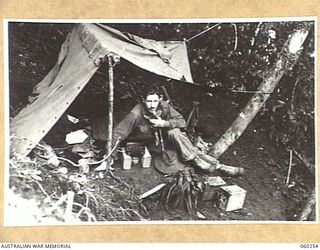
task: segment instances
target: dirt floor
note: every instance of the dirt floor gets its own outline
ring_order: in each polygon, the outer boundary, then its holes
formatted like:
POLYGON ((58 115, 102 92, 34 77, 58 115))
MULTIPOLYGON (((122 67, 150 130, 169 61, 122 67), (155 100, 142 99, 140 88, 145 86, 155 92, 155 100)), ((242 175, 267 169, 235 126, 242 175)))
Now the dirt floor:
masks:
MULTIPOLYGON (((251 136, 245 135, 230 151, 223 156, 221 162, 226 162, 231 165, 244 167, 246 171, 244 175, 240 177, 227 177, 220 173, 206 174, 197 172, 201 177, 214 176, 220 175, 227 184, 235 184, 241 187, 247 191, 244 205, 241 210, 230 212, 226 212, 214 206, 214 201, 199 201, 198 207, 198 211, 205 216, 206 220, 245 220, 268 221, 280 221, 288 219, 287 209, 287 205, 283 195, 283 191, 285 187, 285 176, 279 174, 279 164, 281 164, 281 159, 275 150, 263 144, 266 139, 262 134, 255 135, 251 134, 251 136), (260 141, 250 139, 252 136, 258 137, 260 141)), ((152 165, 150 168, 144 169, 139 166, 133 167, 128 170, 123 170, 120 163, 115 165, 114 174, 133 188, 136 195, 140 195, 158 185, 168 181, 164 174, 160 174, 152 165)), ((160 204, 150 198, 142 202, 150 209, 147 220, 194 220, 201 219, 182 211, 166 211, 160 204)), ((100 191, 100 195, 108 197, 108 188, 103 188, 108 185, 108 179, 99 181, 100 191)))
MULTIPOLYGON (((260 123, 259 114, 242 135, 219 159, 224 164, 245 168, 244 176, 237 177, 228 177, 217 171, 211 174, 207 174, 191 167, 193 173, 196 178, 203 180, 210 176, 221 176, 227 185, 235 184, 247 191, 242 209, 228 212, 218 206, 215 199, 204 200, 199 194, 196 206, 193 200, 193 208, 191 212, 183 208, 178 209, 168 206, 160 191, 144 199, 139 199, 140 195, 162 183, 169 184, 175 176, 167 176, 157 171, 151 163, 151 168, 141 168, 141 166, 135 166, 127 170, 122 169, 121 162, 117 161, 113 166, 114 170, 110 172, 101 171, 101 172, 94 171, 95 166, 91 166, 91 171, 85 175, 81 175, 79 169, 63 161, 58 167, 67 167, 67 174, 44 164, 39 167, 41 179, 38 183, 42 186, 45 192, 40 190, 35 183, 27 183, 24 178, 17 178, 11 173, 10 187, 28 199, 45 200, 44 193, 50 197, 51 205, 59 202, 69 189, 75 192, 74 202, 73 213, 78 215, 79 219, 85 221, 95 218, 94 220, 102 222, 109 221, 200 221, 293 221, 297 219, 303 205, 308 197, 313 182, 312 178, 300 178, 305 175, 306 170, 295 161, 290 177, 289 186, 285 185, 288 170, 289 154, 285 149, 277 147, 269 140, 265 125, 260 123)), ((197 128, 196 130, 206 142, 214 143, 230 124, 237 114, 238 110, 237 106, 220 98, 204 97, 197 128)), ((72 160, 67 154, 67 150, 60 150, 60 154, 72 160)), ((60 216, 55 215, 58 220, 63 220, 63 207, 60 216)), ((59 137, 58 132, 53 132, 59 137)))
MULTIPOLYGON (((287 175, 289 156, 285 150, 274 146, 270 141, 266 133, 258 121, 252 123, 238 141, 227 150, 219 159, 222 163, 245 168, 245 175, 238 177, 228 177, 219 172, 208 174, 195 170, 195 175, 202 179, 212 176, 221 176, 228 185, 235 184, 246 190, 245 202, 241 210, 226 212, 215 205, 214 200, 203 201, 199 199, 197 207, 191 214, 186 211, 165 208, 157 195, 140 200, 136 197, 162 183, 168 183, 170 178, 160 173, 152 166, 146 169, 136 166, 128 170, 122 169, 121 162, 117 162, 114 166, 113 174, 119 181, 107 174, 104 175, 104 179, 100 179, 95 176, 90 182, 98 194, 106 200, 110 199, 115 202, 122 203, 124 207, 131 207, 139 211, 144 220, 211 220, 268 221, 274 221, 295 220, 302 205, 294 201, 290 194, 299 185, 294 182, 296 178, 295 172, 291 176, 292 185, 289 189, 285 184, 287 175), (123 191, 110 193, 110 186, 123 191), (200 212, 203 216, 199 215, 195 212, 200 212), (139 209, 135 205, 139 203, 139 209)), ((224 116, 217 111, 209 110, 208 106, 204 106, 205 110, 203 114, 207 123, 213 125, 201 130, 203 134, 212 136, 203 138, 208 142, 214 143, 223 129, 216 129, 212 131, 214 127, 219 128, 217 123, 227 124, 229 120, 233 119, 232 114, 237 113, 230 111, 232 104, 226 105, 222 99, 218 98, 207 103, 210 107, 214 106, 219 110, 219 105, 224 105, 225 109, 229 114, 224 116)), ((130 220, 141 220, 139 216, 133 216, 130 220)), ((110 220, 107 215, 100 219, 110 220)))

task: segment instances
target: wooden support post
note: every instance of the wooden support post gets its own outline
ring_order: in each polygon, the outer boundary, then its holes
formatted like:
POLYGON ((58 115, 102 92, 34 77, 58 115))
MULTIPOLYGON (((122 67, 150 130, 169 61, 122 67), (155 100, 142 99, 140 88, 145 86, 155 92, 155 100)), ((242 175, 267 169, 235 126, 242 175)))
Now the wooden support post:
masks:
POLYGON ((106 154, 109 155, 110 151, 111 153, 112 143, 113 123, 113 109, 114 95, 114 91, 113 72, 113 60, 112 56, 108 56, 108 70, 109 74, 108 91, 109 89, 108 98, 108 125, 107 129, 108 135, 107 134, 106 154))

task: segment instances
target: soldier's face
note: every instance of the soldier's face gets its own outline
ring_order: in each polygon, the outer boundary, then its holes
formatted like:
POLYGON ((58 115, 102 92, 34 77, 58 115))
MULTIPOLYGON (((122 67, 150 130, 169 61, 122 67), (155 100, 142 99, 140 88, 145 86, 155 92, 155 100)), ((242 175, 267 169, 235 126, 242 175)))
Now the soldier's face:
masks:
POLYGON ((155 94, 150 95, 146 96, 145 103, 147 109, 150 113, 154 114, 156 111, 158 107, 160 102, 160 99, 159 95, 155 94))

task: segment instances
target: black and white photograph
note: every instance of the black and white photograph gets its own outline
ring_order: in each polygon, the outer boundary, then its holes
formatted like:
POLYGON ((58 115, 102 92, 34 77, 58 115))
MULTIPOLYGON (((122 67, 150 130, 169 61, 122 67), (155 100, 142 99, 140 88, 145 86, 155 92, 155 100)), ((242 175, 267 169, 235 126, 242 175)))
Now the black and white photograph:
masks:
POLYGON ((5 108, 6 130, 4 200, 4 226, 139 224, 160 224, 181 223, 190 224, 301 223, 314 223, 318 221, 317 197, 315 88, 316 40, 316 18, 289 17, 288 18, 220 19, 66 20, 9 20, 4 21, 5 33, 5 108))

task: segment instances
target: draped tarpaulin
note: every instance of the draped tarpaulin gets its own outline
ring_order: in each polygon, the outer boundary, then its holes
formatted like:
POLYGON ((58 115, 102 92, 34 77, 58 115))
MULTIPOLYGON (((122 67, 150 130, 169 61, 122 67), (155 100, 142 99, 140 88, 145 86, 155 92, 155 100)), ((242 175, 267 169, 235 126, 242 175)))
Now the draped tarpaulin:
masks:
POLYGON ((11 140, 10 151, 18 153, 22 155, 27 155, 35 146, 49 131, 81 91, 97 70, 107 55, 111 53, 118 55, 123 58, 140 67, 153 73, 177 80, 193 83, 191 75, 186 46, 184 42, 180 41, 156 41, 148 39, 144 39, 131 34, 126 34, 106 26, 99 24, 78 24, 68 36, 62 47, 56 64, 48 74, 34 89, 35 98, 32 103, 27 106, 16 116, 10 122, 10 126, 11 140))

